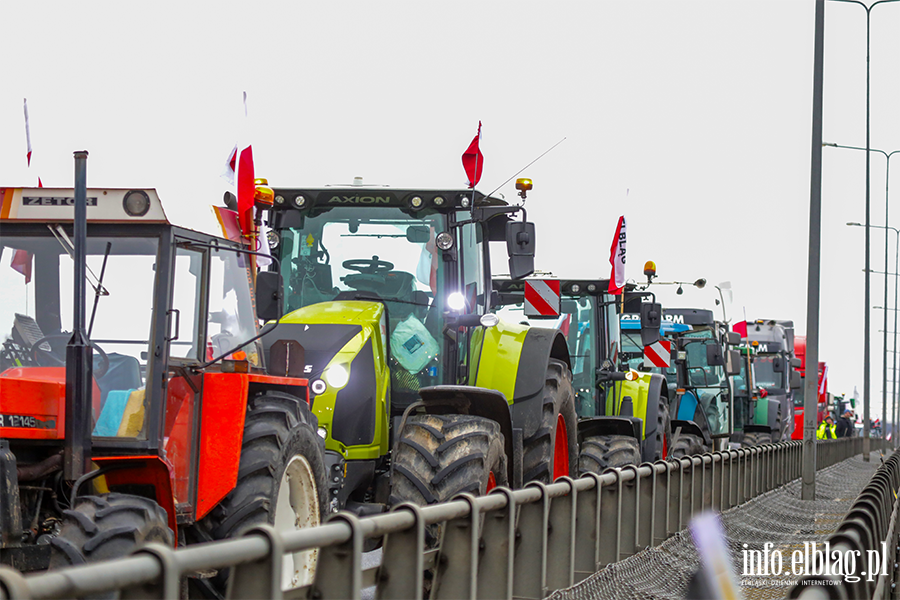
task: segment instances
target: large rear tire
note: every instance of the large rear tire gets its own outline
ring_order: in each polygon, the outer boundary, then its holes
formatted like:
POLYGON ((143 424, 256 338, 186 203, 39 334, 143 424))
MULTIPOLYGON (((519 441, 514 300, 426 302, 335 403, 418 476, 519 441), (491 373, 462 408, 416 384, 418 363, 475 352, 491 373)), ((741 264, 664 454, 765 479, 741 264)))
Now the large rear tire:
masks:
POLYGON ((392 457, 392 470, 390 503, 394 505, 404 502, 426 505, 446 501, 463 491, 482 496, 494 487, 508 485, 507 459, 504 448, 505 442, 498 423, 482 417, 467 415, 438 415, 426 414, 409 416, 399 437, 398 445, 392 457))
POLYGON ((536 481, 549 483, 561 476, 575 476, 578 466, 577 419, 570 371, 564 362, 550 358, 543 392, 542 421, 536 432, 524 441, 523 482, 536 481))
POLYGON ((652 456, 647 457, 651 461, 662 460, 668 457, 670 450, 670 446, 672 439, 671 422, 669 412, 668 397, 661 394, 658 399, 657 422, 657 426, 654 435, 655 449, 652 456))
POLYGON ((99 496, 81 496, 76 498, 72 509, 63 511, 62 527, 60 533, 50 541, 51 549, 49 568, 54 568, 102 561, 127 556, 144 544, 154 541, 174 547, 174 535, 168 524, 166 511, 154 501, 143 497, 126 494, 111 493, 99 496))
POLYGON ((703 438, 695 434, 689 433, 680 433, 673 441, 671 448, 669 450, 669 457, 677 459, 698 454, 702 454, 709 451, 704 442, 703 438))
POLYGON ((751 431, 753 432, 746 432, 741 443, 742 446, 753 446, 772 443, 772 434, 769 432, 751 431))
POLYGON ((579 468, 579 476, 589 473, 602 473, 606 468, 640 464, 640 443, 634 437, 618 435, 601 435, 588 437, 582 440, 578 464, 579 468))
MULTIPOLYGON (((319 525, 325 512, 327 494, 324 459, 316 431, 317 421, 304 400, 282 392, 269 391, 258 395, 248 401, 237 482, 235 488, 205 517, 191 531, 192 541, 220 540, 236 537, 255 525, 270 524, 282 531, 302 529, 319 525)), ((284 589, 311 583, 315 570, 317 550, 284 555, 282 582, 284 589)), ((224 597, 228 571, 223 570, 211 579, 193 580, 205 596, 224 597)))

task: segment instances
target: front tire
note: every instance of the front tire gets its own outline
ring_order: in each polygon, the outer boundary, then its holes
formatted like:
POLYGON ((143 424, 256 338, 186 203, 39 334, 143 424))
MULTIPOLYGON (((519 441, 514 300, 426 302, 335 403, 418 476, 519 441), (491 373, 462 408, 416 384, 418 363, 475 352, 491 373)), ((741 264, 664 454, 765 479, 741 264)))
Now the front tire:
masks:
POLYGON ((548 365, 543 393, 542 420, 536 432, 524 441, 523 482, 538 481, 549 483, 561 476, 574 476, 578 466, 577 419, 570 371, 564 362, 551 358, 548 365))
POLYGON ((486 418, 468 415, 440 415, 426 414, 409 416, 400 435, 397 447, 392 457, 391 505, 407 502, 423 505, 447 501, 463 491, 481 496, 497 486, 508 486, 507 458, 505 454, 505 441, 498 423, 486 418))
POLYGON ((772 434, 769 432, 764 432, 754 431, 752 432, 746 432, 741 443, 742 446, 754 446, 772 443, 772 434))
POLYGON ((582 442, 579 458, 579 476, 589 473, 601 474, 605 469, 612 467, 620 468, 629 465, 636 465, 640 463, 640 448, 638 440, 634 437, 618 435, 587 436, 582 442))
POLYGON ((703 438, 695 434, 687 433, 681 433, 673 442, 669 452, 669 457, 676 459, 701 454, 709 451, 704 443, 703 438))
POLYGON ((51 552, 49 565, 51 569, 67 566, 97 562, 127 556, 146 543, 155 542, 174 547, 174 535, 168 524, 166 511, 154 501, 143 497, 126 494, 112 493, 98 496, 81 496, 76 498, 72 509, 63 511, 63 523, 59 535, 51 539, 51 552))
MULTIPOLYGON (((237 483, 234 489, 205 517, 195 527, 192 533, 201 541, 235 538, 255 525, 268 524, 282 531, 296 530, 319 525, 326 508, 326 489, 324 460, 316 432, 317 421, 304 400, 286 393, 271 391, 260 394, 249 400, 245 420, 237 483)), ((282 582, 284 589, 312 583, 317 557, 317 549, 284 555, 282 582)), ((211 579, 194 580, 205 595, 219 597, 224 596, 228 573, 224 570, 211 579)))

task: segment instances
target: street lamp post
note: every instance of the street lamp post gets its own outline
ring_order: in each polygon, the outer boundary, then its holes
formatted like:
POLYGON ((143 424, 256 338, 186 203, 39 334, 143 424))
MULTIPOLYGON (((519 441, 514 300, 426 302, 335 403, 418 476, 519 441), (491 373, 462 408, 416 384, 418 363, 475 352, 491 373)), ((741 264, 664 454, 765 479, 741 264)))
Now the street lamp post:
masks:
POLYGON ((880 4, 899 1, 897 0, 878 0, 870 5, 858 0, 833 0, 839 2, 856 4, 863 7, 866 12, 866 139, 865 226, 865 267, 867 271, 865 275, 864 373, 864 394, 863 457, 866 462, 870 461, 871 446, 869 432, 870 378, 870 291, 869 283, 870 253, 870 154, 871 147, 870 132, 870 34, 871 12, 874 7, 880 4))
MULTIPOLYGON (((888 235, 890 230, 894 231, 897 236, 897 242, 895 248, 895 269, 897 269, 898 250, 900 250, 900 231, 888 225, 871 225, 867 220, 867 244, 866 253, 868 258, 868 230, 873 227, 885 230, 885 261, 884 284, 884 305, 888 307, 888 283, 889 257, 888 235)), ((883 325, 884 334, 883 339, 883 382, 882 386, 883 406, 883 419, 886 414, 887 394, 887 352, 888 342, 887 338, 888 320, 888 314, 885 310, 883 325)), ((866 152, 867 158, 871 151, 880 152, 886 159, 885 196, 885 223, 888 223, 889 209, 889 184, 890 158, 900 150, 887 151, 871 148, 866 152)), ((868 418, 869 402, 864 399, 864 435, 866 435, 868 418)), ((844 146, 836 144, 823 144, 832 147, 856 150, 866 150, 866 149, 853 146, 844 146)), ((869 296, 869 278, 870 272, 867 258, 866 287, 866 296, 869 296)), ((867 338, 865 351, 868 359, 869 349, 869 332, 867 327, 865 334, 867 338)), ((897 282, 895 278, 894 306, 897 307, 897 282)), ((869 371, 867 368, 864 374, 867 385, 869 378, 869 371)), ((866 310, 866 326, 868 326, 869 311, 866 310)), ((858 223, 848 223, 848 226, 863 226, 858 223)), ((895 334, 894 343, 895 350, 897 341, 895 334)), ((895 332, 897 327, 895 314, 895 332)), ((897 422, 895 419, 891 426, 897 422)), ((896 355, 894 359, 896 364, 896 355)))

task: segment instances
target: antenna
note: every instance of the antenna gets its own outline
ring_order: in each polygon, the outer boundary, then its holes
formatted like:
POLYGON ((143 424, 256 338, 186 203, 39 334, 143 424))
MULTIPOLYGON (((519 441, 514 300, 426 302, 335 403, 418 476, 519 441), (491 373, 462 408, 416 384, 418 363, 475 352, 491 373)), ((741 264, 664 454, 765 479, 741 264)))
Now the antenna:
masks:
POLYGON ((532 165, 568 138, 564 137, 558 142, 552 146, 506 180, 502 183, 495 189, 484 197, 490 197, 497 191, 505 185, 523 171, 532 165))

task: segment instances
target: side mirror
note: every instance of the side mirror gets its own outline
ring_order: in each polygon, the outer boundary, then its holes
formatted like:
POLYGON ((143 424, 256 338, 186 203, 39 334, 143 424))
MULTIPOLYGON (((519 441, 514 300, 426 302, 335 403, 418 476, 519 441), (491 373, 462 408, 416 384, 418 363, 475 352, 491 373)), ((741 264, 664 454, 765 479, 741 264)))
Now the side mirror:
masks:
POLYGON ((802 379, 798 371, 792 371, 791 374, 790 385, 792 389, 798 389, 802 387, 802 379))
POLYGON ((798 369, 802 366, 802 362, 800 358, 794 357, 793 356, 790 360, 790 364, 792 368, 798 369))
POLYGON ((662 313, 661 305, 657 303, 641 303, 641 338, 643 346, 648 346, 657 342, 660 340, 660 332, 662 313))
POLYGON ((740 345, 741 341, 741 337, 739 333, 731 331, 726 333, 726 343, 730 345, 734 345, 735 346, 740 345))
POLYGON ((725 369, 726 375, 731 376, 739 375, 741 371, 740 360, 740 352, 735 350, 728 350, 725 354, 725 369))
POLYGON ((267 271, 262 271, 257 274, 256 285, 256 308, 257 316, 260 320, 267 321, 276 320, 283 316, 282 308, 283 292, 281 277, 280 273, 267 271))
POLYGON ((535 226, 531 222, 511 221, 506 224, 506 239, 509 258, 510 277, 515 280, 524 278, 534 272, 535 240, 535 226))
POLYGON ((781 356, 777 356, 773 358, 773 371, 779 373, 784 372, 785 368, 784 360, 781 356))
POLYGON ((406 239, 411 243, 427 243, 430 239, 430 228, 427 226, 422 226, 414 225, 407 228, 406 233, 406 239))
POLYGON ((706 344, 706 348, 707 364, 711 366, 724 366, 724 359, 721 347, 717 344, 706 344))

